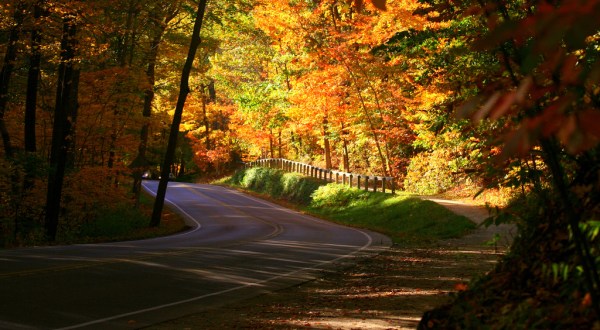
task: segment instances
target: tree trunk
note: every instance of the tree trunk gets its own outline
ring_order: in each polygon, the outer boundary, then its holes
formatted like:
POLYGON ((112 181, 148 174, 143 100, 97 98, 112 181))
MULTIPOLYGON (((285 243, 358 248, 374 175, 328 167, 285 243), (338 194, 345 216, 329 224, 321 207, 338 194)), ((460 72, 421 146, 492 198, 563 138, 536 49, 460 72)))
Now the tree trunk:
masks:
POLYGON ((279 128, 278 133, 278 154, 279 158, 283 158, 282 143, 282 133, 281 128, 279 128))
POLYGON ((294 150, 296 158, 298 158, 300 153, 300 151, 297 145, 296 139, 295 135, 293 131, 290 131, 290 136, 291 146, 294 150))
POLYGON ((344 123, 342 122, 341 126, 342 130, 343 154, 343 168, 345 172, 350 172, 349 161, 348 144, 347 140, 345 136, 347 134, 344 123))
POLYGON ((27 89, 25 111, 25 117, 24 138, 25 150, 32 153, 36 152, 36 118, 37 92, 39 84, 41 58, 41 54, 40 50, 42 38, 40 27, 40 19, 42 16, 41 2, 39 1, 34 4, 34 26, 31 32, 31 47, 30 64, 28 72, 27 89))
POLYGON ((329 133, 328 128, 328 121, 327 114, 323 119, 323 131, 324 145, 324 149, 326 165, 326 169, 331 169, 332 167, 331 152, 330 141, 328 137, 329 133))
POLYGON ((75 58, 76 40, 76 16, 67 14, 63 19, 63 30, 61 44, 61 61, 59 66, 55 110, 53 127, 47 195, 45 221, 45 229, 48 240, 54 241, 56 237, 60 208, 60 206, 67 154, 70 144, 70 133, 74 111, 73 106, 78 95, 72 92, 77 90, 77 76, 79 72, 74 69, 73 59, 75 58))
POLYGON ((274 144, 273 137, 273 131, 271 127, 269 137, 269 146, 270 158, 275 158, 274 144))
POLYGON ((166 16, 164 20, 160 22, 159 27, 152 39, 147 59, 146 77, 149 85, 144 94, 144 102, 142 115, 146 120, 143 125, 140 134, 140 142, 136 159, 132 162, 131 167, 134 168, 134 175, 133 192, 135 195, 135 201, 136 207, 139 206, 139 202, 141 190, 141 185, 143 172, 148 169, 148 161, 146 155, 150 126, 149 119, 152 114, 152 105, 155 94, 154 90, 155 82, 155 72, 156 64, 159 52, 159 47, 166 30, 169 22, 175 17, 176 10, 166 16))
POLYGON ((207 111, 207 98, 205 94, 204 87, 202 89, 201 96, 202 104, 203 118, 203 122, 205 129, 205 147, 207 151, 210 149, 210 124, 208 120, 207 111))
POLYGON ((173 160, 178 138, 182 114, 186 99, 189 92, 189 77, 191 72, 194 59, 196 55, 197 49, 201 42, 200 36, 200 32, 206 7, 208 0, 200 0, 198 5, 197 14, 194 25, 193 32, 186 61, 183 68, 180 85, 180 90, 171 128, 169 138, 167 149, 163 165, 161 171, 161 177, 157 191, 152 217, 150 222, 150 226, 155 227, 160 225, 161 218, 167 186, 170 166, 173 160))
POLYGON ((388 176, 388 161, 383 154, 381 146, 379 139, 379 134, 377 134, 375 126, 373 121, 372 116, 367 107, 360 87, 358 84, 358 79, 348 65, 344 63, 347 71, 353 79, 355 88, 365 115, 372 135, 375 143, 379 158, 381 162, 382 170, 384 176, 388 176))
MULTIPOLYGON (((25 111, 24 136, 24 141, 25 151, 29 154, 33 155, 37 151, 36 140, 36 121, 37 93, 39 84, 41 60, 41 54, 40 49, 42 40, 42 36, 40 27, 42 14, 42 1, 35 1, 33 12, 34 25, 31 34, 31 50, 29 67, 28 72, 25 111)), ((28 190, 32 188, 34 184, 34 171, 31 165, 27 164, 24 182, 24 190, 28 190)))
POLYGON ((8 44, 6 50, 2 68, 0 72, 0 134, 3 140, 5 156, 7 158, 12 158, 14 153, 10 139, 10 135, 6 126, 5 118, 4 118, 8 102, 10 80, 12 75, 16 58, 17 44, 19 37, 19 33, 25 17, 25 3, 20 0, 15 9, 14 16, 14 25, 10 30, 8 40, 8 44))

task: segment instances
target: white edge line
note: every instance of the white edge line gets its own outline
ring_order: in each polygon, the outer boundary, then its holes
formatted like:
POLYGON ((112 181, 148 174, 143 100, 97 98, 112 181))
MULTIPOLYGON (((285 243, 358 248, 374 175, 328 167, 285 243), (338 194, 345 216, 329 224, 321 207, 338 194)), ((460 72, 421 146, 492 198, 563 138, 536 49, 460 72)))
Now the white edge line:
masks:
POLYGON ((57 330, 64 330, 75 329, 88 326, 111 321, 118 319, 143 313, 162 309, 196 301, 213 296, 216 296, 245 288, 270 282, 281 278, 288 277, 297 273, 312 270, 323 270, 319 267, 327 264, 331 264, 337 261, 351 256, 364 250, 371 245, 373 241, 371 235, 359 230, 355 230, 366 236, 369 241, 359 249, 335 259, 319 263, 315 266, 298 269, 291 272, 275 276, 267 279, 246 284, 220 291, 170 303, 130 312, 112 316, 105 318, 56 329, 57 330))
MULTIPOLYGON (((202 225, 193 217, 185 211, 175 203, 165 197, 165 201, 169 204, 174 207, 186 217, 194 223, 195 227, 191 230, 183 232, 178 234, 170 235, 163 237, 159 237, 147 240, 154 240, 163 239, 181 236, 186 236, 191 234, 201 229, 202 225)), ((146 191, 154 196, 157 194, 149 188, 142 181, 142 186, 146 191)))
MULTIPOLYGON (((313 270, 322 270, 321 266, 334 263, 338 261, 349 257, 363 251, 372 245, 373 239, 370 234, 361 230, 351 227, 343 226, 347 228, 360 233, 367 238, 367 243, 358 249, 332 260, 321 262, 316 265, 299 269, 263 280, 254 282, 223 290, 166 304, 156 306, 108 317, 57 329, 55 330, 67 330, 74 329, 111 321, 126 317, 162 309, 196 301, 210 297, 220 295, 253 286, 257 286, 266 283, 282 278, 289 277, 297 273, 313 270)), ((301 215, 305 218, 317 222, 321 222, 323 220, 306 215, 299 212, 282 207, 241 193, 232 189, 227 189, 249 199, 267 206, 274 207, 282 211, 301 215)), ((173 202, 165 198, 166 201, 175 207, 195 223, 197 224, 197 227, 191 231, 180 234, 179 235, 186 235, 200 229, 201 225, 193 217, 183 210, 173 202)), ((142 183, 142 185, 149 193, 154 194, 151 190, 142 183)))
MULTIPOLYGON (((373 239, 369 234, 361 230, 355 228, 345 227, 360 233, 364 235, 367 239, 367 243, 358 249, 332 260, 321 262, 314 266, 299 269, 263 280, 254 282, 223 290, 187 299, 135 311, 112 316, 66 327, 55 329, 58 330, 67 330, 74 329, 111 321, 126 317, 148 312, 154 311, 183 304, 192 302, 206 298, 223 294, 253 286, 257 286, 266 283, 282 278, 289 277, 297 273, 313 270, 322 270, 321 266, 334 263, 341 260, 363 251, 372 245, 373 239)), ((269 204, 259 199, 255 199, 240 193, 242 195, 257 202, 273 207, 274 206, 281 210, 299 214, 304 216, 308 219, 315 221, 320 221, 319 219, 305 215, 301 213, 281 207, 275 204, 269 204)), ((173 202, 168 201, 195 222, 198 223, 198 227, 193 231, 200 229, 200 224, 173 202)), ((144 188, 151 192, 148 188, 144 186, 144 188)), ((191 233, 190 231, 183 234, 191 233)))

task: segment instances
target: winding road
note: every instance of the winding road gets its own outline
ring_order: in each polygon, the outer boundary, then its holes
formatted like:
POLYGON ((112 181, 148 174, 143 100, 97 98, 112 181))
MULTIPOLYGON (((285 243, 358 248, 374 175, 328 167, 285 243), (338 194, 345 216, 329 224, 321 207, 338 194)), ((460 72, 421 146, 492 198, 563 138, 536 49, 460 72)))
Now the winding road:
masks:
MULTIPOLYGON (((338 266, 350 257, 377 252, 391 245, 389 238, 376 233, 332 224, 220 186, 170 182, 167 194, 167 203, 185 217, 191 229, 176 235, 146 240, 110 243, 0 250, 0 329, 123 329, 140 328, 255 295, 302 283, 338 266)), ((156 191, 157 181, 145 181, 144 188, 151 192, 156 191)))

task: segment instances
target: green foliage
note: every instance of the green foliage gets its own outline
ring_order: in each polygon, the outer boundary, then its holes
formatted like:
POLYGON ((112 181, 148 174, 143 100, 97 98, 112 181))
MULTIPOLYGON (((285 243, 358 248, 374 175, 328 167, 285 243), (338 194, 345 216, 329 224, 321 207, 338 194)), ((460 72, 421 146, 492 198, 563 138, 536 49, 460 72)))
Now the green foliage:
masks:
POLYGON ((374 230, 388 235, 398 244, 408 246, 428 245, 438 240, 459 237, 474 229, 475 225, 463 216, 457 216, 443 207, 433 202, 420 199, 408 194, 395 195, 369 192, 336 184, 329 184, 319 188, 313 195, 313 201, 307 210, 339 223, 374 230))
POLYGON ((335 208, 347 207, 354 203, 357 203, 368 199, 371 193, 344 185, 334 184, 329 184, 319 188, 313 193, 312 198, 311 207, 318 208, 322 207, 335 208))
POLYGON ((389 236, 398 244, 409 246, 427 245, 440 239, 459 237, 473 229, 475 225, 463 216, 457 216, 445 208, 431 201, 425 201, 406 193, 398 195, 368 192, 347 186, 333 183, 326 184, 294 173, 283 174, 278 170, 263 168, 252 168, 236 172, 232 177, 219 181, 221 183, 240 187, 297 203, 306 211, 321 217, 343 224, 381 232, 389 236))
POLYGON ((323 183, 308 177, 295 173, 285 173, 280 170, 258 167, 248 169, 240 170, 231 177, 220 182, 226 184, 237 186, 253 191, 270 195, 276 198, 280 198, 303 205, 308 204, 311 200, 311 194, 323 183))
POLYGON ((451 159, 449 152, 444 149, 438 149, 430 153, 423 152, 412 158, 407 170, 407 174, 404 183, 404 188, 408 191, 419 194, 428 195, 440 193, 452 187, 455 182, 452 172, 452 164, 457 159, 451 159))

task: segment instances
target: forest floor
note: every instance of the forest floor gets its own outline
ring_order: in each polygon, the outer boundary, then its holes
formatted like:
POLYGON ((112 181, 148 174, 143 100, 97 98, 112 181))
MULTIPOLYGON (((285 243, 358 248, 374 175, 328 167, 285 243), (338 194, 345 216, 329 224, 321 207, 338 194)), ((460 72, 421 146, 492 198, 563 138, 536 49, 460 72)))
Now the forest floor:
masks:
MULTIPOLYGON (((470 234, 462 238, 441 241, 432 246, 415 248, 393 246, 379 255, 359 258, 339 270, 304 284, 230 304, 150 327, 149 329, 415 329, 424 312, 448 302, 456 291, 466 289, 469 280, 482 275, 491 270, 507 249, 513 229, 504 225, 497 227, 480 227, 470 234), (501 237, 495 244, 488 244, 497 234, 501 237)), ((458 214, 464 215, 480 224, 487 216, 487 210, 483 207, 460 202, 429 198, 458 214)))

